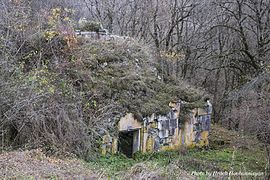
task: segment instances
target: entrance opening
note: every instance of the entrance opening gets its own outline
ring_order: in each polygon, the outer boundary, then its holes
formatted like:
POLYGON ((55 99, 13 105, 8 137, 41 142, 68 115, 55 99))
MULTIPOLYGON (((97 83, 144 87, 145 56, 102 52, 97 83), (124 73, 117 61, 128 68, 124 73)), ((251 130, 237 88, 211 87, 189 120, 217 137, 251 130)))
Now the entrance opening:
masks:
POLYGON ((131 158, 133 154, 134 153, 140 150, 140 130, 138 129, 134 129, 136 130, 128 131, 121 131, 119 134, 118 151, 124 154, 128 157, 131 158))
POLYGON ((119 152, 120 152, 126 155, 127 157, 132 158, 133 150, 133 145, 134 131, 127 131, 123 132, 120 132, 119 135, 119 142, 118 146, 119 148, 119 152))

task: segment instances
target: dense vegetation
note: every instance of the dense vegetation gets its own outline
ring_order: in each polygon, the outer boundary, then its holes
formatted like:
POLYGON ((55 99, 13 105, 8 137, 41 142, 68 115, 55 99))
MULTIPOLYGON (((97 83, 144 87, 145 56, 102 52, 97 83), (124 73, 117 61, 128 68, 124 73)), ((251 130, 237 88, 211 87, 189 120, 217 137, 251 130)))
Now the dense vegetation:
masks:
MULTIPOLYGON (((134 113, 137 118, 141 119, 154 113, 163 114, 167 113, 169 109, 168 105, 170 101, 181 99, 190 103, 186 110, 199 105, 205 93, 188 85, 183 81, 167 77, 166 83, 159 78, 159 65, 155 62, 150 49, 132 39, 126 40, 117 40, 105 41, 92 39, 88 40, 82 37, 75 37, 73 30, 73 24, 61 20, 69 18, 71 9, 52 8, 47 22, 42 22, 44 27, 40 32, 32 31, 29 26, 24 29, 3 29, 3 33, 11 33, 8 39, 2 37, 2 48, 1 84, 1 126, 2 148, 13 148, 24 147, 29 148, 44 147, 49 151, 68 151, 90 160, 96 156, 100 143, 101 137, 108 131, 115 134, 116 122, 128 112, 134 113), (58 27, 64 27, 70 31, 64 31, 58 27), (10 46, 4 45, 8 42, 10 46)), ((40 24, 32 25, 37 28, 40 24)), ((10 3, 11 7, 17 5, 10 3)), ((32 23, 36 23, 35 19, 32 23)))

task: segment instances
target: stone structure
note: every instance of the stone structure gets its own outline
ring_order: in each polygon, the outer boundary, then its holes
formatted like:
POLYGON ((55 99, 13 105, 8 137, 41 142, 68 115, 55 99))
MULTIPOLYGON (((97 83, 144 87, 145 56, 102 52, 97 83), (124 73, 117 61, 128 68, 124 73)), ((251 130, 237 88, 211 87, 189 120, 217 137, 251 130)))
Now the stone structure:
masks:
POLYGON ((108 41, 112 39, 111 36, 106 29, 104 29, 97 32, 91 31, 84 31, 76 30, 75 34, 80 37, 88 38, 89 39, 100 40, 104 40, 108 41))
POLYGON ((207 101, 205 108, 195 108, 184 118, 180 118, 181 108, 182 102, 171 102, 169 105, 171 109, 166 115, 161 115, 153 114, 149 117, 144 118, 141 120, 135 118, 133 114, 129 113, 118 121, 118 137, 111 137, 108 133, 103 139, 102 150, 102 154, 120 152, 124 154, 128 157, 132 157, 133 154, 139 151, 142 152, 149 152, 167 150, 178 150, 181 146, 190 147, 207 147, 209 143, 208 138, 210 127, 210 121, 212 110, 211 102, 207 101))
POLYGON ((78 22, 78 26, 76 31, 75 34, 80 37, 83 37, 87 39, 102 40, 111 40, 111 36, 108 31, 108 30, 103 28, 102 24, 98 22, 94 22, 90 21, 85 18, 81 18, 78 22))

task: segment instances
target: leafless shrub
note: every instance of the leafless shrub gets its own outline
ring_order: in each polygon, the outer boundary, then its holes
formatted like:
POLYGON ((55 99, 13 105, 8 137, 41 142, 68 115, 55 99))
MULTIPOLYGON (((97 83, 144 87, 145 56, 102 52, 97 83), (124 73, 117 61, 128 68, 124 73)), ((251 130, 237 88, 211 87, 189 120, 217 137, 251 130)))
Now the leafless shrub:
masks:
POLYGON ((223 117, 224 117, 223 123, 230 129, 234 129, 238 131, 242 131, 244 133, 256 136, 261 142, 265 143, 266 150, 268 154, 268 164, 270 164, 270 129, 270 100, 269 96, 270 88, 270 76, 269 72, 265 72, 256 77, 246 84, 241 88, 231 93, 227 100, 228 105, 226 108, 226 112, 223 117))

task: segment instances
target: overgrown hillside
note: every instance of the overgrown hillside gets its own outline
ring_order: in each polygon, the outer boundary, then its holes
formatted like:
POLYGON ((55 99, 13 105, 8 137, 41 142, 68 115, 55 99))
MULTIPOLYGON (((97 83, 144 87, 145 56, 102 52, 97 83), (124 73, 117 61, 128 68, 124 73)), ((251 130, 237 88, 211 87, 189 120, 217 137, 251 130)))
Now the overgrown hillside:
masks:
MULTIPOLYGON (((35 35, 24 43, 20 49, 11 69, 2 69, 3 78, 8 82, 8 86, 2 86, 1 99, 2 115, 1 119, 3 131, 2 135, 4 148, 25 147, 31 148, 41 146, 53 151, 57 150, 69 151, 89 159, 94 158, 98 149, 101 136, 108 130, 115 134, 116 122, 127 113, 134 113, 138 119, 149 116, 153 113, 164 114, 169 110, 168 103, 173 100, 183 100, 189 102, 188 106, 182 110, 182 114, 195 106, 200 106, 204 92, 191 87, 184 82, 171 78, 165 81, 159 78, 158 66, 152 56, 150 49, 133 40, 113 40, 109 41, 95 40, 86 40, 82 38, 77 38, 73 45, 68 44, 67 35, 54 35, 51 39, 47 39, 47 33, 35 35)), ((6 65, 10 65, 7 59, 6 65)))
MULTIPOLYGON (((97 171, 98 178, 112 177, 126 179, 151 178, 162 179, 167 177, 193 179, 192 171, 212 171, 265 172, 265 177, 270 179, 270 21, 270 0, 195 0, 155 1, 135 0, 2 0, 0 4, 0 145, 0 178, 16 176, 22 172, 29 161, 32 163, 22 176, 34 176, 33 169, 42 172, 43 158, 50 168, 45 169, 44 177, 51 178, 55 175, 67 175, 70 167, 68 162, 59 160, 60 155, 72 154, 75 166, 74 176, 83 173, 95 176, 97 171), (111 156, 101 156, 100 147, 105 134, 115 135, 117 121, 127 113, 133 113, 134 119, 139 120, 154 113, 162 115, 169 111, 168 102, 182 100, 185 107, 181 107, 181 119, 195 107, 202 107, 202 100, 210 97, 213 110, 212 116, 206 120, 214 125, 210 135, 210 150, 197 149, 191 150, 182 149, 172 152, 161 152, 143 155, 138 153, 134 159, 127 159, 121 155, 111 156), (90 38, 84 38, 79 30, 92 32, 85 32, 90 38), (60 163, 49 162, 53 155, 60 163), (54 175, 45 175, 51 167, 54 175), (102 34, 111 38, 102 39, 102 34), (21 165, 16 166, 23 158, 21 165), (85 21, 87 26, 82 26, 85 21)), ((202 179, 207 177, 199 175, 202 179)))

